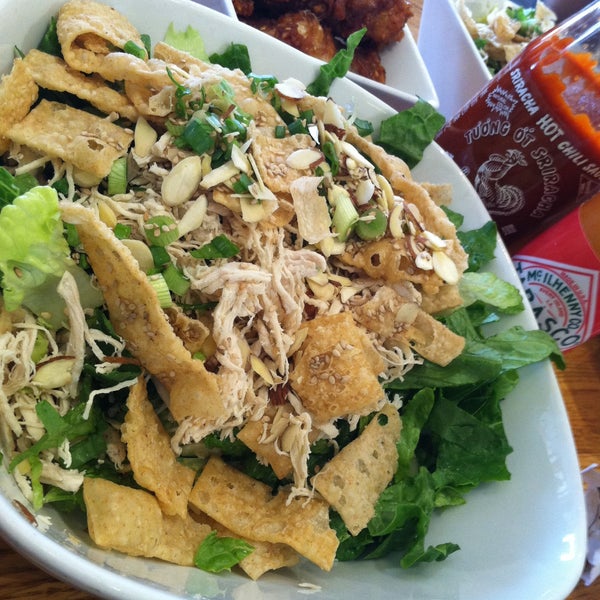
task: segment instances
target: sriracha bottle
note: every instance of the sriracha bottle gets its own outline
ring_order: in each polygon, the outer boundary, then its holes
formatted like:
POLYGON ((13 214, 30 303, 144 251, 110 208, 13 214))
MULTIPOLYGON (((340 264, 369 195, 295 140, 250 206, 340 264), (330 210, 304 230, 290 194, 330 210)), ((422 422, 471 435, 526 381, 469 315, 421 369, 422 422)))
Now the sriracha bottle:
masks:
POLYGON ((535 235, 556 221, 600 190, 600 1, 596 1, 532 42, 491 80, 484 89, 463 107, 441 130, 436 141, 448 152, 470 180, 495 221, 506 244, 513 253, 535 235))

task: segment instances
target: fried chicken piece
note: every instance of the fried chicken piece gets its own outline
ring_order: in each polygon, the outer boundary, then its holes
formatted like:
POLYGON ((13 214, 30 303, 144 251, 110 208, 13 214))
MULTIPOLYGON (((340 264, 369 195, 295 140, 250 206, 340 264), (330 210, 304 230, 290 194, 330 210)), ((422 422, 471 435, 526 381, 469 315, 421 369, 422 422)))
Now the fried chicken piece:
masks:
POLYGON ((325 22, 332 28, 334 34, 346 38, 352 33, 364 27, 368 28, 365 39, 371 40, 379 47, 402 39, 404 26, 413 13, 411 3, 407 0, 335 0, 332 12, 325 22))
POLYGON ((327 19, 332 13, 333 7, 339 0, 253 0, 254 4, 254 15, 264 17, 276 17, 286 13, 291 13, 304 10, 308 10, 321 19, 327 19))
POLYGON ((358 74, 380 83, 385 83, 386 79, 386 71, 381 61, 381 58, 377 48, 371 45, 364 45, 360 44, 356 49, 351 67, 351 71, 358 74))
POLYGON ((251 19, 247 21, 252 26, 290 45, 307 54, 325 61, 330 61, 337 51, 335 42, 330 30, 322 25, 314 13, 307 10, 297 12, 287 13, 276 19, 251 19))
POLYGON ((233 5, 236 15, 241 19, 245 17, 249 17, 253 14, 254 10, 254 0, 233 0, 233 5))

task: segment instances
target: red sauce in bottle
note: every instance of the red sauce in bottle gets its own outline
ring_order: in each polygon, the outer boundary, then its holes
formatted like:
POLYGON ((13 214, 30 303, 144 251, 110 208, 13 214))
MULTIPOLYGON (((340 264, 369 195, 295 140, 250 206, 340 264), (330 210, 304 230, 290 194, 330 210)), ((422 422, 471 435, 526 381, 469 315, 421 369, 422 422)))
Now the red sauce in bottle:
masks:
POLYGON ((509 249, 514 252, 530 239, 600 190, 600 76, 595 55, 600 47, 600 3, 596 2, 560 26, 534 40, 510 63, 442 129, 436 140, 453 158, 470 180, 495 221, 509 249))
POLYGON ((540 328, 554 337, 562 350, 573 348, 600 332, 600 195, 599 193, 539 235, 513 256, 513 261, 540 328))

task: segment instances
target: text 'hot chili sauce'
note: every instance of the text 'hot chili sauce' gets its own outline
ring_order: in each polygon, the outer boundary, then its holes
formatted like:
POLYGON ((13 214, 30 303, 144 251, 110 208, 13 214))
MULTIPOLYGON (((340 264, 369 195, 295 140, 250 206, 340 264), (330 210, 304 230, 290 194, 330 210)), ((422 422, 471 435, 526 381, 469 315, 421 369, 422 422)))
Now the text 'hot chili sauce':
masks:
POLYGON ((562 24, 534 40, 452 119, 444 127, 436 140, 453 158, 470 180, 490 213, 511 252, 516 251, 539 232, 600 191, 600 74, 597 67, 600 54, 600 2, 594 2, 562 24))

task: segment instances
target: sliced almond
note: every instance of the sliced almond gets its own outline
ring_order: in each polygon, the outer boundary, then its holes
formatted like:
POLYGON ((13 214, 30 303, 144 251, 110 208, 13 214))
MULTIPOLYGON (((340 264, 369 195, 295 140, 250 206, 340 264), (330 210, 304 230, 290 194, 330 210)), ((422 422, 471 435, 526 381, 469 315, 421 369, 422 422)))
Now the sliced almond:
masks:
POLYGON ((388 210, 392 210, 397 202, 396 202, 393 190, 388 180, 381 174, 376 174, 376 180, 382 192, 382 195, 386 202, 388 210))
POLYGON ((74 167, 72 172, 73 180, 76 185, 80 187, 87 188, 91 188, 99 185, 103 178, 82 170, 76 167, 74 167))
POLYGON ((99 200, 97 205, 98 209, 98 218, 112 230, 117 224, 117 217, 111 207, 104 200, 99 200))
POLYGON ((415 260, 415 264, 419 269, 426 270, 433 270, 433 262, 432 255, 427 251, 423 250, 416 255, 415 260))
POLYGON ((311 166, 320 162, 324 158, 321 152, 315 149, 309 148, 302 148, 297 150, 296 150, 289 155, 286 160, 286 164, 293 169, 304 170, 311 168, 311 166))
POLYGON ((245 173, 250 174, 252 169, 249 161, 245 152, 242 151, 238 146, 234 144, 231 148, 231 159, 236 168, 245 173))
POLYGON ((139 116, 134 129, 134 152, 140 157, 145 157, 150 154, 153 146, 156 142, 158 138, 158 134, 143 116, 139 116))
POLYGON ((168 174, 164 177, 161 188, 161 193, 163 201, 167 206, 178 206, 188 201, 196 191, 202 179, 202 159, 198 156, 190 156, 185 158, 175 165, 168 174))
POLYGON ((37 365, 36 372, 32 380, 37 386, 46 389, 56 389, 70 384, 72 380, 72 371, 77 359, 71 356, 57 356, 49 359, 37 365))
POLYGON ((304 83, 294 78, 287 78, 285 81, 279 82, 274 86, 279 95, 285 98, 295 100, 299 100, 303 98, 307 95, 306 91, 306 87, 304 83))
POLYGON ((227 181, 233 177, 239 174, 240 171, 231 159, 222 165, 214 169, 204 176, 200 182, 200 186, 206 189, 209 189, 227 181))
POLYGON ((310 277, 307 281, 309 287, 317 299, 329 302, 333 299, 336 293, 336 288, 332 283, 320 284, 310 280, 310 277))
POLYGON ((373 182, 367 179, 360 181, 356 189, 355 194, 356 203, 359 205, 363 205, 369 202, 373 196, 375 190, 375 186, 373 182))
POLYGON ((268 385, 272 386, 275 384, 274 379, 271 373, 265 364, 260 358, 253 354, 250 354, 250 359, 252 370, 262 378, 268 385))
POLYGON ((340 106, 331 99, 328 99, 325 104, 323 115, 323 123, 334 126, 338 129, 343 130, 346 128, 346 122, 342 113, 340 106))
POLYGON ((147 244, 140 240, 134 239, 123 239, 121 241, 130 251, 142 271, 147 273, 154 268, 154 260, 151 252, 147 244))
POLYGON ((444 251, 437 250, 432 253, 432 263, 434 272, 443 280, 447 283, 452 285, 458 283, 459 279, 459 274, 456 265, 452 260, 444 251))
POLYGON ((426 230, 422 234, 423 238, 425 238, 426 244, 431 248, 437 250, 441 250, 447 247, 447 242, 434 233, 426 230))
POLYGON ((289 357, 296 353, 301 347, 308 335, 308 328, 304 327, 305 328, 300 329, 296 332, 294 336, 294 340, 287 353, 288 358, 289 357))
POLYGON ((404 208, 403 204, 396 204, 391 211, 388 221, 388 226, 391 234, 394 238, 398 239, 402 239, 404 236, 404 222, 405 224, 404 215, 404 208))
POLYGON ((178 224, 178 230, 181 237, 188 233, 197 229, 201 226, 207 211, 208 203, 206 195, 203 194, 198 197, 188 209, 178 224))

